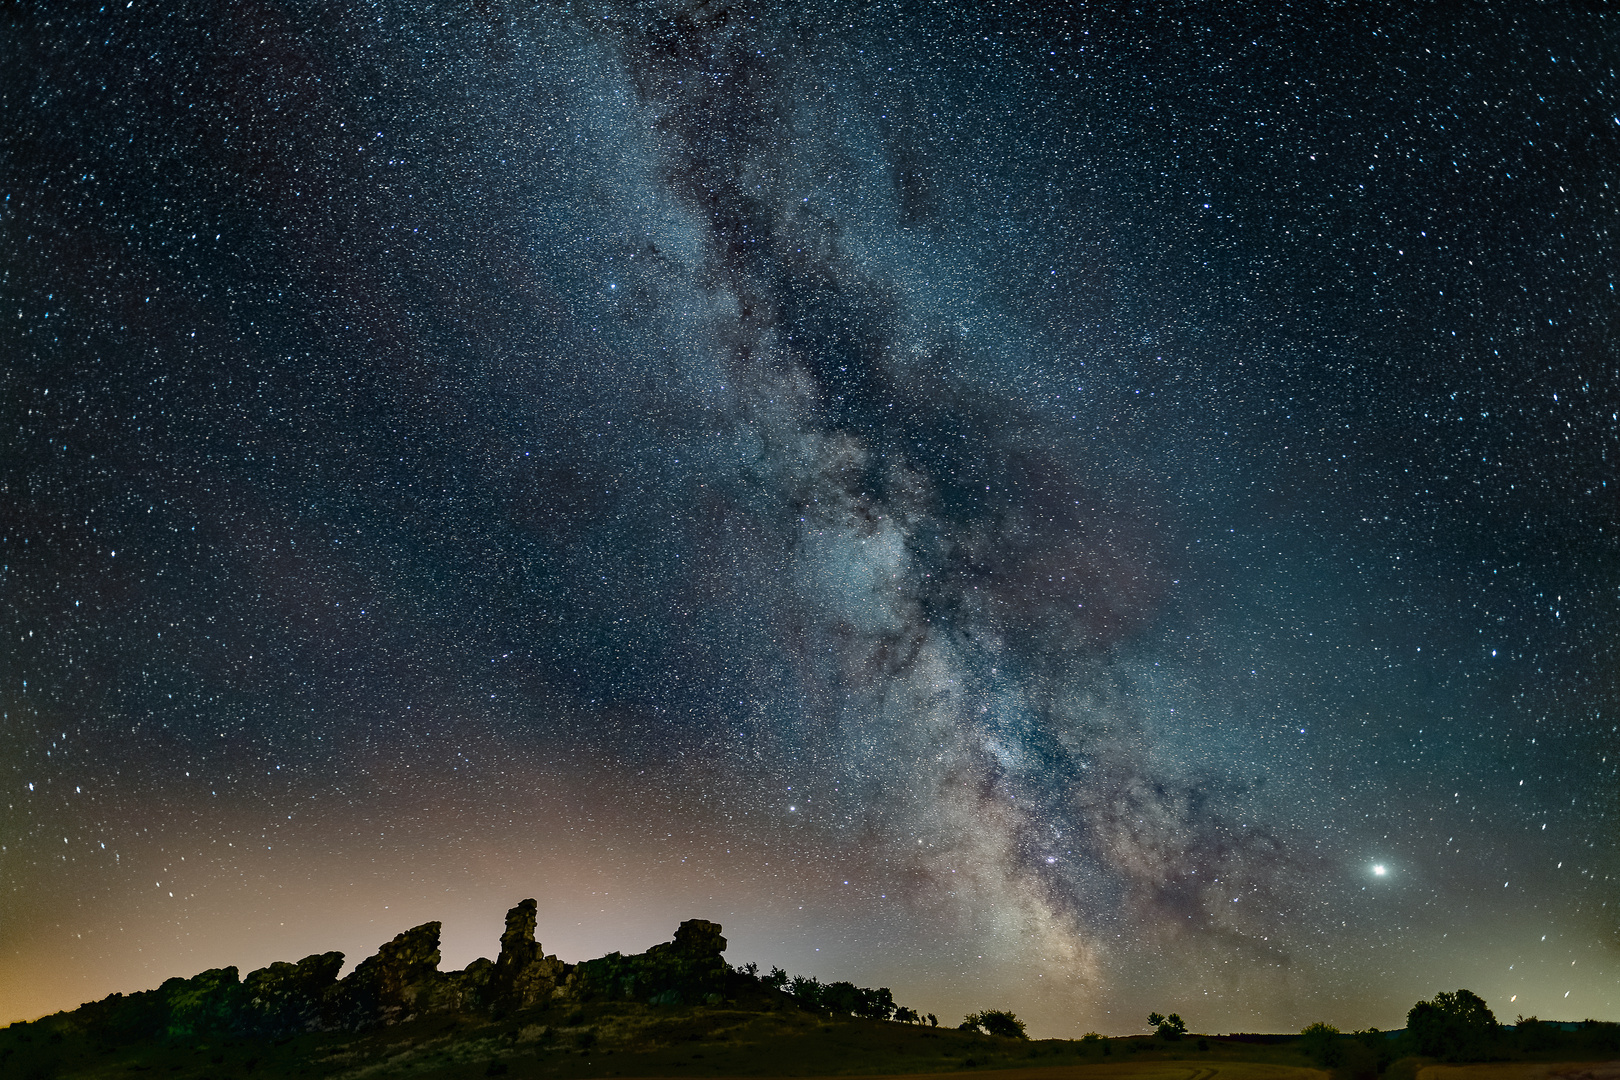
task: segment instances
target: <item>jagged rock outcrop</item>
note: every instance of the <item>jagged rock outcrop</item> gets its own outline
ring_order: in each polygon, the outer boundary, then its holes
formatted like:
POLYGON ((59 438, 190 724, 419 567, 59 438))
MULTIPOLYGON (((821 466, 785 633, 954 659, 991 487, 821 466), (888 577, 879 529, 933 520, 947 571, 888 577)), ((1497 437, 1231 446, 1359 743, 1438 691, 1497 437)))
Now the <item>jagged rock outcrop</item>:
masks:
POLYGON ((692 960, 718 960, 728 944, 722 933, 722 925, 706 920, 694 919, 682 922, 677 929, 673 942, 656 945, 648 950, 648 955, 676 955, 692 960))
POLYGON ((469 964, 467 968, 458 972, 441 973, 437 981, 417 999, 417 1008, 423 1012, 442 1012, 453 1011, 476 1012, 486 1008, 489 1000, 489 983, 495 965, 487 958, 481 957, 469 964))
POLYGON ((615 953, 571 967, 546 954, 535 937, 537 902, 527 898, 508 912, 498 960, 479 959, 460 972, 439 972, 440 922, 429 922, 401 933, 339 981, 344 955, 339 952, 315 953, 295 963, 278 962, 251 972, 243 981, 234 967, 211 969, 189 979, 170 979, 157 989, 85 1004, 74 1015, 74 1023, 110 1042, 157 1038, 281 1037, 314 1031, 357 1031, 429 1014, 510 1012, 558 1001, 614 1000, 659 1004, 715 1003, 732 995, 727 988, 738 981, 758 991, 757 980, 731 971, 721 955, 727 944, 718 924, 701 919, 682 922, 673 939, 634 956, 615 953))
POLYGON ((545 957, 541 944, 535 939, 537 901, 530 897, 507 912, 505 930, 501 939, 501 951, 489 978, 487 993, 489 1004, 498 1009, 523 1008, 552 997, 564 977, 565 967, 555 956, 545 957))
POLYGON ((407 930, 379 948, 378 953, 357 965, 355 970, 324 993, 324 1011, 328 1025, 347 1030, 353 1030, 381 1023, 394 1023, 417 1012, 417 999, 425 993, 431 994, 438 980, 439 946, 441 922, 433 921, 407 930))
POLYGON ((246 1006, 245 1026, 254 1032, 271 1035, 281 1035, 318 1030, 322 1025, 322 1003, 325 994, 336 982, 344 961, 342 951, 309 955, 296 963, 277 962, 249 973, 242 983, 246 1006))
POLYGON ((611 1000, 638 1001, 656 1004, 716 1003, 723 997, 730 969, 721 955, 727 944, 719 925, 705 920, 688 920, 680 925, 672 942, 655 945, 644 954, 625 956, 617 952, 578 965, 566 985, 566 993, 584 1000, 611 1000))
POLYGON ((159 989, 167 1007, 166 1033, 171 1039, 229 1031, 240 1024, 241 989, 238 970, 233 966, 207 970, 189 979, 175 978, 165 981, 159 989))

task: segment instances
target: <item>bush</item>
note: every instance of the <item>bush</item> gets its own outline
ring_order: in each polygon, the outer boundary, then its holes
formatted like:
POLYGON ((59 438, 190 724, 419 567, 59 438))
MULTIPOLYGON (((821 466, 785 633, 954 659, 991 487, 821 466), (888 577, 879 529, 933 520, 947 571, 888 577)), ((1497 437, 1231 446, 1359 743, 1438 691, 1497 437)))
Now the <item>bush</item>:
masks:
POLYGON ((1553 1025, 1542 1022, 1535 1016, 1525 1017, 1521 1015, 1517 1019, 1515 1026, 1515 1037, 1521 1049, 1531 1052, 1537 1052, 1550 1049, 1558 1043, 1560 1032, 1553 1025))
POLYGON ((1498 1023, 1483 999, 1464 988, 1453 993, 1439 992, 1433 1001, 1420 1001, 1410 1010, 1407 1020, 1408 1034, 1420 1054, 1449 1061, 1481 1060, 1488 1056, 1498 1031, 1498 1023))
POLYGON ((1620 1023, 1587 1019, 1582 1024, 1580 1030, 1594 1049, 1602 1053, 1612 1053, 1620 1051, 1620 1023))
POLYGON ((1300 1049, 1314 1062, 1320 1067, 1331 1068, 1339 1065, 1343 1061, 1344 1052, 1339 1030, 1329 1023, 1318 1021, 1306 1027, 1300 1034, 1300 1049))
POLYGON ((1345 1080, 1376 1080, 1378 1073, 1380 1062, 1377 1052, 1358 1040, 1346 1040, 1343 1044, 1339 1067, 1335 1071, 1335 1075, 1345 1080))
MULTIPOLYGON (((1394 1060, 1400 1045, 1398 1041, 1375 1027, 1354 1032, 1355 1045, 1372 1059, 1371 1070, 1373 1074, 1382 1074, 1394 1060)), ((1347 1058, 1346 1070, 1365 1069, 1357 1063, 1363 1061, 1362 1057, 1356 1056, 1354 1061, 1347 1058)))

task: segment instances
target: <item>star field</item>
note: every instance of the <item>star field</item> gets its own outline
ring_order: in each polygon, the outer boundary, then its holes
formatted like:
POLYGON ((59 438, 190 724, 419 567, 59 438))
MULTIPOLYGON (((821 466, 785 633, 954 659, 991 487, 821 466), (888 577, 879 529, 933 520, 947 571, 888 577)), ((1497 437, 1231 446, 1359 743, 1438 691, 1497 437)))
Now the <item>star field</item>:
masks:
POLYGON ((539 896, 541 941, 569 961, 660 941, 685 917, 723 922, 732 959, 878 986, 926 1013, 1012 1007, 1042 1036, 1135 1032, 1149 1009, 1176 1009, 1196 1031, 1398 1027, 1414 1000, 1467 985, 1504 1017, 1620 1018, 1620 487, 1617 220, 1620 38, 1607 15, 1486 5, 1449 15, 945 4, 168 5, 13 8, 0 37, 0 633, 0 1008, 17 1020, 225 963, 247 967, 340 947, 355 961, 413 922, 444 918, 446 967, 488 952, 511 903, 539 896))

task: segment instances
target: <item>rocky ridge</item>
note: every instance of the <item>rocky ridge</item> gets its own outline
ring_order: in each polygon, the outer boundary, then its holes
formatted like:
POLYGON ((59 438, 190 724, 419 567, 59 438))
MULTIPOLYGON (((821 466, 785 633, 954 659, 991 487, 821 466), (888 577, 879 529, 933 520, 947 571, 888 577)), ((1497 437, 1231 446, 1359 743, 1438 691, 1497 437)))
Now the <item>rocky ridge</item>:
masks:
POLYGON ((624 1001, 651 1004, 714 1004, 722 1000, 731 971, 722 956, 726 943, 719 925, 699 918, 681 923, 673 940, 629 956, 617 952, 572 966, 545 952, 536 937, 537 902, 528 898, 509 910, 497 960, 481 958, 459 971, 440 972, 440 922, 428 922, 402 932, 340 979, 344 956, 341 952, 314 953, 295 963, 277 962, 240 978, 237 967, 209 969, 189 979, 173 978, 151 991, 116 995, 82 1006, 73 1017, 83 1027, 111 1040, 213 1036, 281 1037, 320 1031, 359 1031, 439 1013, 502 1015, 548 1002, 624 1001))

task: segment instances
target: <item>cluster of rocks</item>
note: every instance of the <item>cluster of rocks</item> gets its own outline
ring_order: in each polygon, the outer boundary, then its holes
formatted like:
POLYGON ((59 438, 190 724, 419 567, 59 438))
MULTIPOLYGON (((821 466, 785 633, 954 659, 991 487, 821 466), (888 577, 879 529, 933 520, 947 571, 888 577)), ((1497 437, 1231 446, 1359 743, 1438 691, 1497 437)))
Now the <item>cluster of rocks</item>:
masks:
POLYGON ((642 1001, 652 1004, 717 1003, 723 995, 731 971, 721 955, 727 944, 719 925, 705 920, 689 920, 679 925, 673 942, 655 945, 645 953, 627 956, 616 952, 575 966, 561 992, 586 1000, 642 1001))
POLYGON ((537 903, 528 898, 508 912, 497 960, 478 959, 461 971, 439 972, 441 923, 429 922, 403 932, 341 979, 342 952, 316 953, 295 963, 277 962, 239 979, 236 967, 210 969, 190 979, 169 979, 156 990, 111 997, 83 1006, 73 1018, 87 1029, 113 1040, 159 1037, 236 1036, 278 1037, 313 1031, 354 1031, 437 1013, 502 1014, 551 1002, 631 1001, 655 1004, 718 1003, 732 973, 721 955, 727 944, 719 925, 702 919, 682 922, 673 940, 632 956, 615 953, 571 966, 545 954, 535 936, 537 903))

